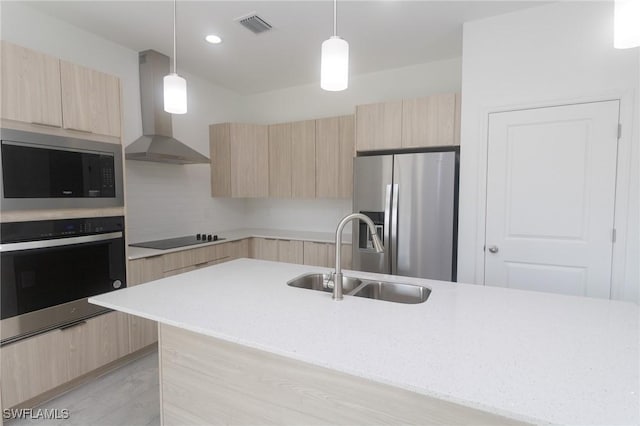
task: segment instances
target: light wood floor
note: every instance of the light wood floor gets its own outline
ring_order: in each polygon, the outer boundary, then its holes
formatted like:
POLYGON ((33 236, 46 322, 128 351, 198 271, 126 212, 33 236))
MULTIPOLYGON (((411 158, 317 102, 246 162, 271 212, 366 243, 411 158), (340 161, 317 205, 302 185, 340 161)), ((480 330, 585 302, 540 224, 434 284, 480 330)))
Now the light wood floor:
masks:
POLYGON ((65 420, 17 419, 4 422, 5 426, 82 426, 151 425, 155 426, 160 425, 158 360, 158 354, 155 352, 146 356, 96 379, 42 405, 36 408, 51 409, 69 409, 70 418, 65 420))

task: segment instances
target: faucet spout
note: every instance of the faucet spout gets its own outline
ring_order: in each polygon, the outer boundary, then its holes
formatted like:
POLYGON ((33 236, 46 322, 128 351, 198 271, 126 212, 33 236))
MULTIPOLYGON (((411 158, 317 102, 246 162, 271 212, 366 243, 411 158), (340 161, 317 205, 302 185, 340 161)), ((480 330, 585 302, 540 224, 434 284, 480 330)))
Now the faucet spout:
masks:
POLYGON ((367 224, 372 240, 374 250, 379 253, 384 251, 383 245, 377 233, 373 221, 366 215, 359 213, 354 213, 344 217, 339 223, 336 230, 336 251, 334 278, 333 299, 338 301, 343 299, 343 277, 341 269, 341 249, 342 233, 346 224, 352 220, 358 219, 363 221, 367 224))

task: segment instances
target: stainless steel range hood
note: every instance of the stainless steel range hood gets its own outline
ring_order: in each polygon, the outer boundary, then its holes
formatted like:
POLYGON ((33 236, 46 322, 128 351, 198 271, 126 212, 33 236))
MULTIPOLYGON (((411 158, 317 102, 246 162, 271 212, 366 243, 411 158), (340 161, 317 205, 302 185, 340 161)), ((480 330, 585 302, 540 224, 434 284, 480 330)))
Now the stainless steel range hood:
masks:
POLYGON ((209 159, 173 137, 172 130, 171 114, 164 111, 163 98, 163 77, 169 73, 170 67, 169 57, 153 50, 147 50, 139 53, 140 90, 142 115, 143 135, 125 148, 125 158, 129 160, 147 161, 178 164, 186 164, 209 163, 209 159))

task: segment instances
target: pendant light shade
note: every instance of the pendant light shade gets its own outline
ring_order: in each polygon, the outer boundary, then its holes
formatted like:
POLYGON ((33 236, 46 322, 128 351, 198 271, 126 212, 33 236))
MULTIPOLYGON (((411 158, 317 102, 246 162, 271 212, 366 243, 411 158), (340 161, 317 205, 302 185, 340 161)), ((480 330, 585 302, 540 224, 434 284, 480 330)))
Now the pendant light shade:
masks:
POLYGON ((185 79, 177 74, 173 73, 165 76, 163 80, 164 86, 164 111, 174 114, 185 114, 187 111, 187 84, 185 79))
POLYGON ((348 85, 349 63, 349 47, 348 42, 337 36, 333 36, 322 43, 321 54, 321 88, 328 91, 341 91, 347 89, 348 85))
POLYGON ((187 111, 187 84, 185 79, 177 74, 176 21, 176 6, 177 0, 174 0, 173 27, 173 49, 174 67, 173 72, 165 76, 163 80, 164 102, 164 110, 169 113, 176 114, 185 114, 187 111))
POLYGON ((321 48, 321 80, 320 85, 323 90, 330 91, 341 91, 347 89, 348 85, 349 65, 349 45, 347 41, 337 36, 337 0, 334 0, 333 19, 333 36, 323 42, 321 48))
POLYGON ((626 49, 640 46, 640 0, 615 0, 614 13, 614 47, 618 49, 626 49))

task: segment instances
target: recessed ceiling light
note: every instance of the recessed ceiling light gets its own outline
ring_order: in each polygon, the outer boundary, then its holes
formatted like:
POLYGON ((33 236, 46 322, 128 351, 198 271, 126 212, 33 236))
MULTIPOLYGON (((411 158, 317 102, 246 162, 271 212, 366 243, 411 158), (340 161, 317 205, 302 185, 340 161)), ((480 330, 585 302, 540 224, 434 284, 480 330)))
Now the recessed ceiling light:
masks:
POLYGON ((212 44, 218 44, 222 42, 222 40, 219 36, 215 35, 207 35, 205 38, 206 41, 212 44))

